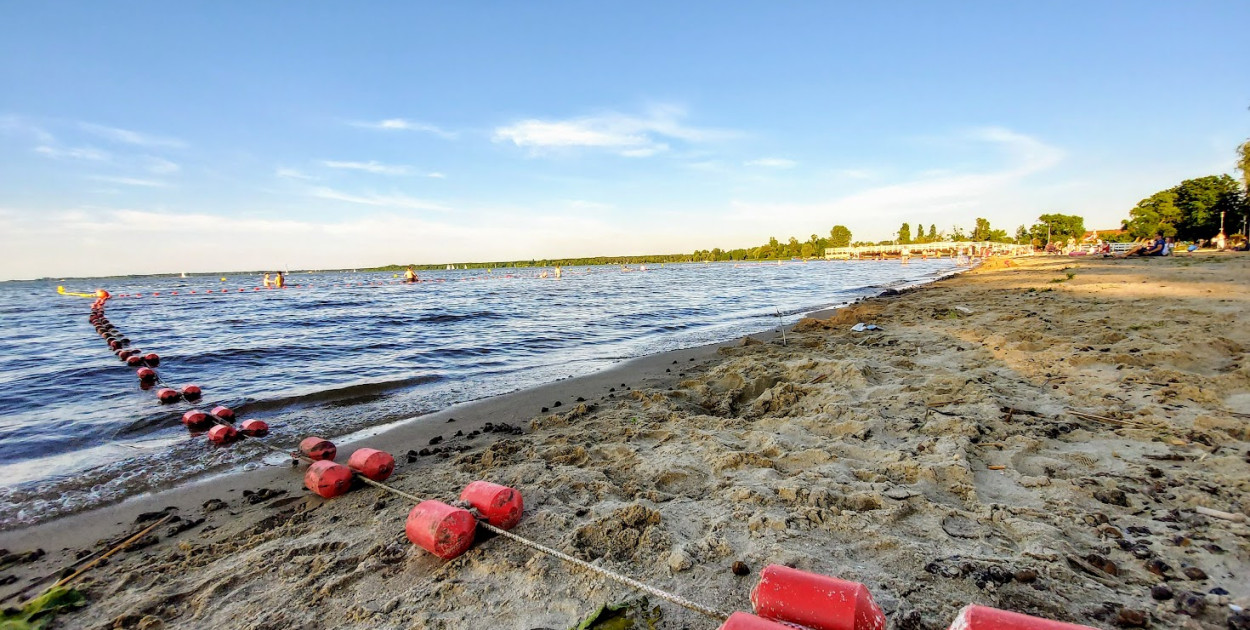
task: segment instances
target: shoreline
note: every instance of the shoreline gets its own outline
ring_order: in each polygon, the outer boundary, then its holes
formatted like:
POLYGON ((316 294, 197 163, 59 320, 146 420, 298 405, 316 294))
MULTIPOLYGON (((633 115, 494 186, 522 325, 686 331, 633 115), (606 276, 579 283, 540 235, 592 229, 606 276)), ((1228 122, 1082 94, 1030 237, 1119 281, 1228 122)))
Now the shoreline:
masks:
MULTIPOLYGON (((1105 628, 1141 616, 1157 625, 1220 628, 1250 599, 1250 529, 1195 514, 1194 506, 1250 514, 1246 416, 1250 416, 1250 333, 1225 323, 1250 304, 1247 257, 1218 255, 1140 261, 1042 258, 997 262, 909 289, 812 315, 787 329, 784 347, 769 333, 627 361, 602 372, 456 406, 369 437, 361 444, 391 451, 399 464, 391 483, 409 493, 448 500, 469 481, 483 479, 515 487, 525 495, 525 517, 515 531, 563 551, 725 610, 744 610, 755 578, 734 576, 728 565, 742 560, 753 572, 772 562, 866 583, 896 628, 945 628, 958 608, 972 602, 1105 628), (525 426, 524 434, 485 433, 461 451, 404 462, 406 450, 424 448, 431 437, 468 432, 489 422, 525 426), (1175 591, 1172 600, 1152 600, 1150 588, 1163 584, 1175 591), (850 332, 857 320, 881 325, 877 333, 850 332), (1067 411, 1095 414, 1101 421, 1081 420, 1067 411)), ((636 594, 501 540, 482 539, 460 558, 441 562, 405 540, 401 530, 410 505, 366 487, 326 502, 302 490, 302 471, 274 465, 1 534, 0 546, 19 553, 40 545, 48 554, 5 570, 16 577, 3 596, 129 530, 141 514, 174 505, 181 520, 80 583, 92 605, 57 622, 74 627, 467 627, 491 618, 500 628, 570 627, 602 604, 636 601, 636 594)), ((661 604, 657 628, 715 627, 704 618, 661 604)))

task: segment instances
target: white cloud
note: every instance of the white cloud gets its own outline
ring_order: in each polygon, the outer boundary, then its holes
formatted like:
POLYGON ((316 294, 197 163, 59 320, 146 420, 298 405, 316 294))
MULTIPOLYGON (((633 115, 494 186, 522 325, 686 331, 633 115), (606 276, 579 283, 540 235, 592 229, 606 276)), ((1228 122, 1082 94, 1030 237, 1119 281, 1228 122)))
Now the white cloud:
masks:
POLYGON ((440 172, 430 172, 425 174, 425 177, 437 179, 446 179, 446 175, 440 172))
POLYGON ((379 207, 430 210, 442 212, 450 211, 449 207, 429 201, 398 194, 386 195, 371 193, 361 195, 349 193, 325 187, 311 189, 310 194, 318 198, 379 207))
POLYGON ((758 158, 760 159, 751 160, 744 163, 747 166, 751 166, 781 169, 789 169, 798 165, 796 161, 784 158, 758 158))
POLYGON ((154 174, 171 174, 180 171, 180 166, 176 163, 162 158, 149 156, 148 159, 148 170, 154 174))
POLYGON ((667 151, 671 148, 665 139, 689 142, 703 142, 734 137, 735 133, 723 130, 694 128, 680 124, 685 112, 673 107, 660 106, 652 108, 643 117, 613 113, 562 120, 527 119, 496 128, 492 137, 495 142, 506 142, 538 152, 555 149, 586 148, 604 149, 628 157, 646 157, 667 151))
POLYGON ((156 188, 164 188, 169 187, 169 184, 163 181, 138 178, 107 176, 101 176, 97 175, 88 177, 92 180, 129 186, 156 188))
POLYGON ((336 161, 326 160, 321 162, 324 166, 335 169, 356 170, 377 174, 394 175, 408 175, 411 171, 411 167, 404 165, 388 165, 373 161, 365 162, 343 161, 336 161))
POLYGON ((107 152, 91 147, 75 147, 61 148, 45 145, 35 147, 35 152, 54 159, 72 159, 92 161, 107 161, 111 159, 111 155, 107 152))
MULTIPOLYGON (((780 201, 756 202, 739 200, 732 203, 734 211, 728 218, 748 224, 756 224, 783 219, 773 230, 779 232, 802 233, 803 227, 833 217, 843 217, 842 222, 858 216, 879 219, 874 226, 885 236, 886 223, 895 219, 944 214, 951 220, 967 221, 976 213, 1007 219, 1003 208, 1013 208, 1015 212, 1031 213, 1021 182, 1029 176, 1050 169, 1063 159, 1063 151, 1030 136, 1001 128, 989 126, 942 138, 942 142, 956 147, 988 152, 990 157, 1004 165, 999 170, 964 172, 946 170, 921 174, 910 180, 874 187, 823 202, 797 203, 780 201)), ((936 224, 948 219, 935 219, 936 224)))
POLYGON ((32 123, 21 117, 13 115, 4 115, 0 117, 0 133, 33 137, 38 144, 45 145, 54 145, 56 141, 55 137, 40 127, 32 123))
POLYGON ((161 147, 178 148, 186 146, 185 142, 176 138, 156 136, 125 129, 83 122, 79 124, 80 128, 96 136, 120 143, 149 147, 161 147))
POLYGON ((454 139, 457 134, 445 130, 435 125, 398 118, 394 118, 375 122, 351 122, 352 126, 381 130, 396 131, 413 131, 429 133, 447 139, 454 139))
POLYGON ((833 172, 834 176, 855 180, 862 180, 871 179, 877 175, 874 171, 867 169, 855 169, 840 169, 833 172))
POLYGON ((305 180, 312 180, 316 179, 315 177, 305 174, 297 169, 282 167, 278 167, 275 172, 275 177, 305 180))

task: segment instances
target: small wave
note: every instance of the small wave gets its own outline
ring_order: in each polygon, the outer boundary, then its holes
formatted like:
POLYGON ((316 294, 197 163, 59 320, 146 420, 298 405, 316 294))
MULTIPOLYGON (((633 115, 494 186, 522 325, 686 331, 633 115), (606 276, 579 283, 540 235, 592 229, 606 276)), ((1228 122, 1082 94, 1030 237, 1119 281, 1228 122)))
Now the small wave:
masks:
POLYGON ((283 397, 249 401, 240 406, 236 411, 241 412, 273 411, 295 406, 323 403, 334 403, 338 406, 363 401, 376 400, 386 393, 399 389, 425 384, 442 380, 443 376, 433 375, 422 375, 414 377, 378 382, 364 383, 342 387, 326 389, 283 397))
POLYGON ((442 313, 432 314, 417 318, 413 321, 420 323, 446 323, 472 319, 477 320, 502 319, 505 316, 495 311, 479 311, 468 313, 442 313))

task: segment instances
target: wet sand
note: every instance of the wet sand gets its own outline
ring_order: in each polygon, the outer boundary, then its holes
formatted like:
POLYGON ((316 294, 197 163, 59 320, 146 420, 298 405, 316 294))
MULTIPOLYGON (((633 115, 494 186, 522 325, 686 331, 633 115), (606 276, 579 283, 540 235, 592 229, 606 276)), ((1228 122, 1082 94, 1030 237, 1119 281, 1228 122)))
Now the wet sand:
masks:
MULTIPOLYGON (((729 568, 740 560, 754 572, 773 562, 866 583, 896 628, 945 628, 963 605, 973 602, 1094 626, 1227 627, 1234 605, 1250 606, 1250 526, 1197 514, 1196 506, 1250 515, 1250 367, 1246 366, 1250 257, 1211 254, 1153 260, 1042 258, 1000 261, 901 295, 884 296, 798 323, 786 336, 758 336, 729 344, 651 356, 599 374, 460 406, 340 448, 341 463, 355 446, 381 448, 398 455, 393 485, 418 496, 451 500, 471 480, 484 479, 521 489, 527 505, 519 534, 722 610, 747 610, 755 575, 737 576, 729 568), (878 332, 851 332, 857 321, 880 325, 878 332), (1160 583, 1174 594, 1169 600, 1151 598, 1160 583), (422 448, 441 452, 406 458, 422 448)), ((633 600, 637 593, 502 539, 484 539, 455 561, 441 561, 407 542, 402 530, 411 502, 365 487, 328 502, 302 489, 302 470, 284 464, 224 477, 0 536, 0 547, 18 553, 43 548, 45 556, 0 570, 2 597, 143 526, 141 515, 172 507, 178 519, 81 580, 89 606, 58 618, 56 627, 121 628, 569 628, 603 604, 633 600)), ((658 628, 716 628, 717 622, 666 603, 649 602, 658 628)))

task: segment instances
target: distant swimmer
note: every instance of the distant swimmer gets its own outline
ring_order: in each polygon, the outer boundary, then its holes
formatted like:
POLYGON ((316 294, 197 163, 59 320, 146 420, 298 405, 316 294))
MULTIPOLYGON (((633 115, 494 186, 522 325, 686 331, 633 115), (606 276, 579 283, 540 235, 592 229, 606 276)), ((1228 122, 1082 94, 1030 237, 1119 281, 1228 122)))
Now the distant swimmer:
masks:
POLYGON ((544 270, 540 273, 539 278, 546 279, 549 275, 548 271, 544 270))
POLYGON ((406 269, 404 279, 404 283, 412 283, 419 282, 419 279, 413 268, 411 266, 406 269))
POLYGON ((559 280, 562 276, 562 269, 561 267, 557 265, 554 269, 554 278, 559 280))
POLYGON ((266 288, 271 288, 273 284, 270 273, 265 273, 263 279, 263 286, 266 288))
POLYGON ((285 288, 285 281, 284 276, 282 272, 277 272, 274 280, 273 281, 273 286, 277 288, 285 288))

